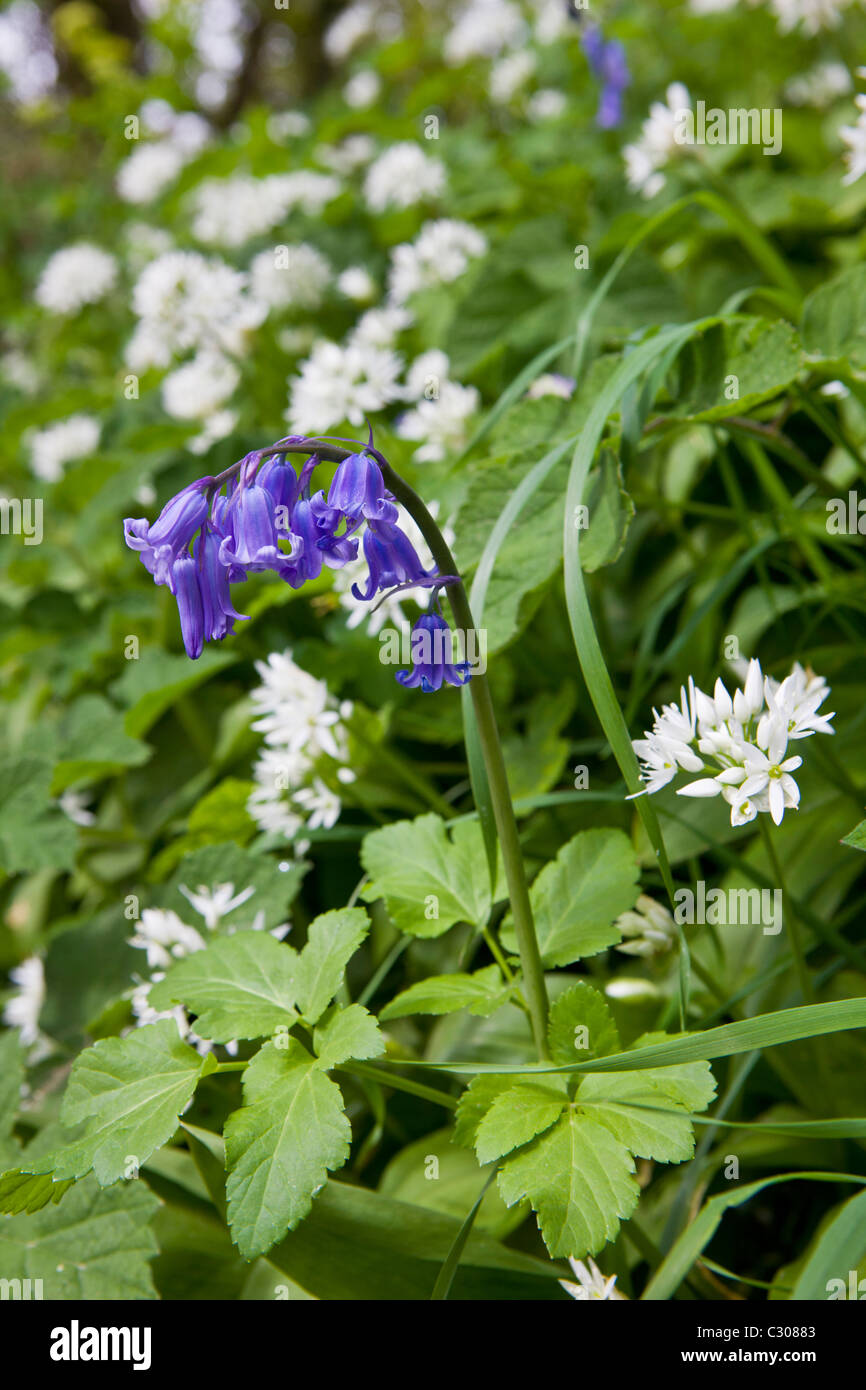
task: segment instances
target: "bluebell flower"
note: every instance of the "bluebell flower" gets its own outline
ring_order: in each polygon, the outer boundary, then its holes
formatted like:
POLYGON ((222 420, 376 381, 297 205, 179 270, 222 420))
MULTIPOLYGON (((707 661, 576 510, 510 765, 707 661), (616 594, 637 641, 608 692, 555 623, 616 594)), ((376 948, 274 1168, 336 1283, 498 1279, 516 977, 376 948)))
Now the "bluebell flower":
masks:
POLYGON ((150 525, 145 518, 135 519, 127 518, 124 522, 124 532, 127 545, 140 553, 143 564, 153 576, 157 584, 168 585, 171 567, 179 556, 188 549, 190 542, 207 515, 209 504, 204 490, 215 481, 211 478, 204 478, 185 488, 166 504, 156 521, 150 525))
POLYGON ((192 556, 183 555, 176 559, 171 567, 171 589, 177 600, 183 642, 188 655, 195 660, 202 654, 204 640, 204 610, 197 563, 192 556))
POLYGON ((432 580, 438 583, 442 582, 435 567, 429 571, 425 570, 410 540, 397 524, 386 522, 369 522, 363 536, 363 550, 369 569, 366 591, 362 592, 357 584, 352 586, 352 594, 360 601, 368 601, 379 591, 406 584, 429 585, 432 580))
POLYGON ((601 129, 611 129, 621 125, 623 117, 622 97, 631 80, 622 43, 616 40, 605 40, 600 28, 596 26, 585 30, 582 39, 582 45, 593 73, 602 84, 596 122, 601 129))
POLYGON ((419 688, 426 693, 438 691, 444 683, 459 687, 468 683, 471 674, 469 663, 464 661, 455 663, 450 660, 453 650, 453 634, 447 622, 438 614, 431 612, 423 615, 414 623, 411 639, 412 671, 397 671, 396 680, 407 688, 419 688))
POLYGON ((234 620, 248 621, 248 617, 235 611, 231 601, 230 583, 243 580, 246 576, 242 569, 223 565, 220 559, 221 538, 216 530, 209 528, 201 532, 193 547, 193 554, 202 600, 204 641, 220 640, 234 631, 234 620))
POLYGON ((377 462, 366 453, 362 452, 349 456, 338 465, 328 495, 328 503, 349 518, 397 522, 398 512, 385 487, 381 470, 377 462))
POLYGON ((254 484, 236 489, 222 515, 223 522, 227 529, 220 544, 219 557, 222 565, 238 567, 249 573, 272 569, 280 573, 292 566, 292 559, 279 549, 275 517, 275 505, 272 495, 264 488, 254 484))

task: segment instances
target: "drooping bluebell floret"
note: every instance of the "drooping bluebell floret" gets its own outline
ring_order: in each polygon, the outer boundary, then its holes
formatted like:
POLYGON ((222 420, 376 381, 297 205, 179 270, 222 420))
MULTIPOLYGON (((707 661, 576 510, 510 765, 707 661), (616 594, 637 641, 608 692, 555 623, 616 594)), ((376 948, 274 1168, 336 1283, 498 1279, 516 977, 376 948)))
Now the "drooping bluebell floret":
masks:
POLYGON ((143 563, 159 585, 168 585, 171 567, 178 557, 187 550, 192 538, 203 522, 208 512, 206 490, 213 482, 213 478, 204 478, 185 488, 166 504, 156 521, 150 525, 145 518, 134 519, 128 518, 124 521, 125 540, 130 548, 139 552, 143 563))
POLYGON ((230 583, 246 578, 243 570, 225 566, 220 559, 221 537, 215 529, 209 527, 201 532, 194 543, 193 554, 202 600, 204 641, 220 640, 234 631, 234 620, 248 621, 248 616, 237 612, 231 602, 230 583))
POLYGON ((349 538, 346 534, 338 535, 336 530, 343 520, 343 515, 325 501, 323 490, 311 498, 301 498, 296 504, 292 514, 292 537, 300 539, 304 580, 318 578, 324 565, 336 569, 357 558, 358 542, 349 538))
POLYGON ((620 125, 623 118, 622 97, 631 80, 623 46, 618 40, 605 40, 600 27, 594 26, 584 31, 582 45, 593 73, 602 83, 596 122, 601 129, 612 129, 620 125))
POLYGON ((255 484, 237 488, 223 514, 227 532, 221 541, 219 554, 222 565, 238 567, 248 572, 257 572, 272 569, 281 574, 292 566, 292 559, 279 549, 275 517, 275 505, 272 495, 264 488, 255 484))
POLYGON ((197 563, 191 555, 183 555, 176 559, 171 568, 171 588, 176 597, 183 641, 188 655, 196 660, 202 653, 205 635, 204 630, 204 610, 197 563))
POLYGON ((378 592, 394 587, 411 583, 423 586, 443 582, 435 567, 429 571, 425 570, 410 540, 396 523, 386 522, 369 522, 363 537, 363 550, 369 569, 366 591, 361 591, 358 585, 352 585, 352 593, 359 601, 369 601, 378 592))
POLYGON ((345 515, 347 519, 360 519, 397 522, 398 511, 386 489, 379 464, 365 452, 348 456, 338 465, 328 495, 328 504, 345 515))
POLYGON ((444 683, 459 687, 468 683, 471 673, 469 663, 465 661, 453 662, 453 633, 444 618, 432 611, 421 616, 413 626, 411 641, 412 670, 396 672, 396 680, 407 688, 419 688, 425 693, 437 692, 444 683))

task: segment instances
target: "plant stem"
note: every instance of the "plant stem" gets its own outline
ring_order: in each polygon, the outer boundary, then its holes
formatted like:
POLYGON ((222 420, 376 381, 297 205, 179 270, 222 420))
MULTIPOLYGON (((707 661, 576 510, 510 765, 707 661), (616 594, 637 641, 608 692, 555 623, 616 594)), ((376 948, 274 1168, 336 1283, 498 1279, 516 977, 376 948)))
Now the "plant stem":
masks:
POLYGON ((783 914, 788 927, 788 933, 797 974, 804 1002, 809 1003, 814 1002, 814 991, 803 947, 798 919, 790 905, 792 900, 787 888, 771 832, 762 814, 758 814, 759 825, 775 879, 783 894, 784 903, 783 914))
MULTIPOLYGON (((469 685, 502 854, 535 1044, 540 1060, 548 1059, 547 1032, 548 1000, 517 829, 489 683, 484 673, 474 673, 469 685)), ((389 490, 415 520, 442 575, 459 575, 453 555, 437 523, 418 494, 393 469, 381 453, 371 446, 358 446, 377 460, 389 490)), ((262 459, 278 454, 314 453, 322 460, 338 462, 350 456, 353 450, 317 440, 292 436, 258 452, 262 459)), ((459 577, 446 588, 455 624, 466 642, 475 627, 465 587, 459 577)), ((238 463, 215 480, 217 484, 242 466, 238 463)))

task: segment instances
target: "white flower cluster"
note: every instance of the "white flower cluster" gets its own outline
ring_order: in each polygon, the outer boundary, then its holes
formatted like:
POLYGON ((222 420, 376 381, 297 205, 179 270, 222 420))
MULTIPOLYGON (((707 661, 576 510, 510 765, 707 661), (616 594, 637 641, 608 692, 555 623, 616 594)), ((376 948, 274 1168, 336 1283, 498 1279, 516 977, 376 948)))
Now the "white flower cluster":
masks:
POLYGON ((242 246, 255 237, 265 235, 282 222, 295 208, 312 217, 318 217, 326 205, 339 195, 342 186, 335 176, 307 170, 298 170, 287 174, 276 174, 257 179, 241 174, 222 179, 208 179, 199 184, 193 196, 193 234, 202 244, 233 248, 242 246))
POLYGON ((248 277, 217 258, 208 258, 196 252, 170 251, 152 260, 143 270, 133 289, 132 303, 139 322, 126 350, 125 360, 133 371, 169 366, 175 354, 201 348, 235 354, 242 350, 246 333, 261 323, 267 310, 248 293, 248 277))
POLYGON ((444 42, 443 51, 447 63, 456 67, 477 58, 494 58, 506 48, 519 45, 526 37, 527 27, 520 7, 511 0, 465 0, 444 42))
POLYGON ((255 300, 271 309, 293 308, 311 310, 318 308, 333 277, 332 268, 326 258, 314 247, 306 243, 296 243, 262 251, 252 259, 249 272, 252 295, 255 300))
POLYGON ((471 259, 483 256, 487 249, 487 240, 481 232, 470 224, 454 219, 440 219, 427 222, 414 242, 397 245, 392 253, 388 277, 388 293, 390 301, 402 304, 419 291, 454 282, 465 272, 471 259))
POLYGON ((837 27, 841 21, 842 15, 853 0, 770 0, 770 7, 777 19, 779 30, 785 34, 799 27, 806 35, 813 36, 823 30, 837 27))
POLYGON ((438 198, 446 188, 446 172, 442 161, 429 155, 413 141, 401 141, 389 146, 368 168, 363 187, 365 201, 371 211, 381 213, 391 208, 404 209, 425 200, 438 198))
POLYGON ((138 143, 119 168, 114 184, 122 200, 133 205, 143 205, 154 201, 175 182, 183 168, 197 155, 210 139, 211 128, 206 119, 194 112, 178 112, 166 101, 155 99, 143 103, 140 113, 140 120, 145 132, 155 138, 138 143))
POLYGON ((569 1256, 569 1262, 576 1281, 559 1280, 560 1285, 573 1299, 581 1301, 607 1301, 624 1300, 625 1296, 615 1290, 616 1274, 606 1279, 592 1258, 588 1258, 588 1264, 569 1256))
POLYGON ((667 87, 664 102, 657 101, 651 104, 648 118, 644 121, 639 140, 622 147, 629 187, 648 198, 654 197, 665 185, 665 176, 660 171, 681 148, 676 139, 677 121, 683 111, 692 107, 690 95, 683 83, 673 83, 667 87))
POLYGON ((356 2, 343 9, 325 32, 323 47, 328 57, 335 64, 344 62, 359 45, 370 39, 384 41, 398 37, 402 29, 402 17, 396 5, 383 4, 378 0, 356 0, 356 2))
POLYGON ((829 105, 838 98, 847 95, 851 90, 853 85, 850 72, 843 63, 835 61, 825 61, 804 73, 795 75, 785 85, 784 98, 795 105, 823 108, 829 105))
POLYGON ((626 939, 615 948, 625 954, 644 957, 652 957, 669 951, 676 940, 676 927, 673 916, 666 907, 645 894, 640 894, 634 908, 620 915, 614 924, 626 939))
POLYGON ((316 764, 324 756, 337 762, 336 779, 345 784, 355 780, 355 774, 348 764, 348 740, 344 722, 352 715, 351 702, 336 703, 324 681, 318 680, 295 663, 289 650, 282 653, 272 652, 266 662, 255 663, 263 683, 250 694, 258 716, 251 727, 264 736, 265 747, 254 768, 256 786, 248 801, 248 812, 263 831, 280 834, 293 841, 296 853, 304 853, 308 842, 296 838, 301 831, 334 826, 342 809, 340 797, 317 775, 316 764))
POLYGON ((802 765, 802 757, 788 754, 788 745, 818 733, 834 733, 830 721, 834 715, 817 713, 830 691, 825 681, 796 662, 789 676, 781 683, 763 675, 758 660, 749 662, 743 686, 731 696, 721 679, 717 680, 712 698, 697 688, 690 677, 687 691, 681 690, 681 703, 663 706, 661 714, 654 710, 654 729, 632 745, 642 763, 641 775, 649 794, 667 785, 679 771, 710 773, 678 789, 678 795, 701 798, 723 796, 731 808, 731 824, 736 827, 752 821, 759 812, 769 812, 775 824, 780 824, 786 809, 797 809, 801 795, 792 774, 802 765))
POLYGON ((31 454, 30 463, 31 469, 35 476, 46 482, 55 482, 61 477, 67 464, 96 452, 100 436, 100 424, 94 417, 78 414, 41 429, 30 431, 25 439, 31 454))
POLYGON ((396 432, 399 437, 420 442, 422 446, 413 455, 417 462, 441 461, 450 451, 456 451, 464 446, 466 421, 481 406, 478 390, 449 379, 448 374, 450 366, 448 356, 436 348, 416 359, 407 375, 405 396, 417 403, 396 421, 396 432))
MULTIPOLYGON (((215 884, 212 889, 202 884, 194 892, 180 884, 180 890, 202 920, 202 927, 190 926, 172 909, 144 908, 130 941, 131 945, 146 952, 148 977, 133 976, 136 983, 131 995, 132 1010, 138 1027, 165 1019, 175 1019, 181 1035, 203 1055, 212 1050, 214 1044, 195 1035, 182 1005, 167 1011, 158 1011, 148 1003, 149 992, 175 961, 204 949, 208 943, 208 934, 222 931, 222 919, 248 901, 256 892, 252 885, 235 894, 233 882, 215 884)), ((256 912, 248 926, 240 930, 261 931, 265 929, 265 913, 261 910, 256 912)), ((290 930, 287 923, 271 930, 272 935, 280 939, 290 930)), ((231 1055, 237 1052, 237 1043, 225 1044, 231 1055)), ((232 925, 225 927, 225 934, 233 934, 238 928, 232 925)))
POLYGON ((41 307, 57 314, 73 314, 86 305, 98 302, 112 289, 117 279, 118 268, 115 258, 92 243, 80 242, 68 246, 52 255, 43 270, 33 297, 41 307))

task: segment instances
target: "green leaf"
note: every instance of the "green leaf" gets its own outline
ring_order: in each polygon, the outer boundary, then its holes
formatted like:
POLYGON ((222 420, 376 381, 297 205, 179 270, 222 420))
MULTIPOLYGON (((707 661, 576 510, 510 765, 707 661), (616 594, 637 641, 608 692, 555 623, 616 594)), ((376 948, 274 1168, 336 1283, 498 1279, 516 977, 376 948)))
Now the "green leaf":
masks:
POLYGON ((447 975, 431 976, 403 991, 385 1006, 379 1015, 383 1021, 415 1014, 447 1014, 465 1008, 475 1016, 487 1017, 511 996, 513 987, 503 982, 499 965, 494 964, 469 974, 458 972, 447 975))
POLYGON ((504 1161, 499 1174, 499 1190, 508 1207, 527 1197, 537 1214, 540 1231, 552 1257, 584 1257, 615 1237, 621 1220, 629 1216, 637 1203, 639 1190, 634 1173, 634 1163, 627 1148, 602 1125, 570 1106, 553 1127, 504 1161))
POLYGON ((479 1127, 485 1116, 496 1098, 514 1084, 508 1076, 482 1075, 475 1078, 462 1093, 457 1104, 454 1135, 456 1143, 468 1148, 474 1148, 479 1127))
POLYGON ((195 663, 184 656, 170 654, 154 649, 142 652, 140 659, 128 661, 124 674, 109 687, 112 694, 126 707, 125 726, 127 734, 136 738, 145 734, 178 699, 193 691, 219 671, 239 660, 234 652, 207 648, 195 663))
POLYGON ((0 868, 11 874, 49 868, 67 869, 74 865, 77 842, 77 829, 53 804, 51 798, 52 764, 50 759, 32 755, 0 758, 0 868))
POLYGON ((616 561, 622 552, 630 524, 635 512, 634 504, 624 485, 619 460, 608 450, 603 450, 598 467, 587 479, 586 505, 588 510, 589 524, 581 548, 581 563, 585 572, 593 572, 616 561))
MULTIPOLYGON (((493 1171, 492 1167, 480 1169, 474 1155, 456 1143, 453 1127, 431 1132, 402 1148, 389 1162, 379 1183, 379 1191, 387 1196, 463 1219, 477 1197, 485 1175, 493 1171), (435 1160, 434 1177, 431 1173, 431 1159, 435 1160)), ((515 1207, 509 1212, 494 1185, 489 1188, 477 1216, 476 1227, 498 1238, 506 1236, 525 1219, 527 1208, 515 1207)))
POLYGON ((802 366, 802 352, 796 332, 786 321, 745 316, 733 316, 707 326, 688 342, 677 358, 674 414, 696 420, 707 421, 748 413, 759 403, 775 395, 796 378, 802 366))
POLYGON ((201 1037, 218 1042, 271 1036, 279 1025, 291 1027, 297 1017, 294 1007, 295 981, 299 958, 292 948, 277 941, 265 931, 239 931, 230 936, 214 938, 203 951, 196 952, 171 967, 164 978, 150 989, 149 1001, 155 1009, 167 1011, 178 1002, 196 1015, 195 1030, 201 1037))
POLYGON ((150 1300, 156 1298, 149 1262, 159 1249, 148 1224, 160 1203, 143 1182, 135 1181, 104 1191, 92 1177, 78 1183, 60 1207, 50 1205, 32 1215, 13 1215, 0 1222, 0 1268, 5 1279, 42 1279, 44 1300, 60 1301, 150 1300))
POLYGON ((619 1035, 609 1007, 603 995, 586 981, 579 981, 566 989, 550 1007, 548 1033, 552 1059, 565 1066, 577 1059, 602 1056, 617 1052, 620 1047, 619 1035))
POLYGON ((606 1126, 634 1155, 666 1162, 679 1162, 692 1156, 694 1149, 694 1136, 690 1116, 692 1112, 705 1109, 715 1096, 715 1081, 707 1062, 699 1062, 680 1067, 662 1068, 657 1071, 588 1076, 581 1080, 576 1098, 579 1107, 588 1106, 590 1116, 606 1126), (682 1117, 668 1113, 649 1113, 654 1109, 660 1111, 683 1110, 682 1117))
POLYGON ((843 837, 841 843, 859 850, 866 852, 866 820, 863 820, 846 835, 843 837))
POLYGON ((842 1205, 817 1241, 800 1273, 790 1297, 792 1301, 823 1300, 828 1297, 828 1285, 831 1280, 842 1278, 846 1286, 845 1293, 847 1298, 848 1272, 859 1268, 866 1257, 866 1191, 861 1191, 842 1205))
POLYGON ((810 355, 828 359, 846 359, 854 369, 866 367, 866 267, 859 263, 847 269, 835 278, 820 286, 807 297, 803 306, 802 327, 804 346, 810 355))
POLYGON ((72 1067, 60 1116, 67 1127, 86 1123, 83 1133, 61 1147, 19 1165, 22 1171, 54 1175, 55 1181, 81 1177, 92 1168, 101 1185, 108 1186, 129 1173, 130 1164, 140 1167, 155 1149, 168 1141, 176 1130, 179 1115, 190 1101, 206 1062, 181 1039, 175 1021, 167 1019, 135 1030, 126 1037, 104 1039, 79 1055, 72 1067))
POLYGON ((242 1255, 248 1260, 270 1249, 289 1230, 293 1230, 310 1211, 313 1197, 325 1181, 328 1171, 341 1167, 349 1153, 351 1129, 344 1112, 341 1092, 299 1043, 292 1038, 284 1051, 267 1042, 244 1072, 244 1106, 230 1116, 225 1126, 228 1216, 233 1237, 242 1255))
POLYGON ((0 1034, 0 1172, 13 1166, 17 1159, 18 1147, 13 1131, 21 1096, 21 1088, 24 1078, 23 1054, 17 1030, 10 1029, 0 1034))
POLYGON ((159 905, 172 908, 187 922, 193 910, 181 890, 181 884, 194 892, 201 884, 212 888, 213 884, 231 882, 237 890, 253 887, 255 891, 247 900, 221 918, 220 929, 247 928, 259 912, 264 912, 264 926, 269 930, 286 922, 289 906, 309 865, 303 861, 291 864, 287 870, 278 869, 274 859, 267 855, 254 853, 232 842, 207 845, 186 855, 177 868, 159 905))
POLYGON ((555 1123, 568 1101, 567 1086, 557 1078, 553 1078, 554 1085, 540 1081, 520 1082, 497 1094, 478 1127, 475 1146, 479 1163, 483 1165, 499 1158, 528 1142, 555 1123))
POLYGON ((56 795, 75 783, 83 780, 94 781, 121 771, 125 768, 140 765, 150 758, 152 751, 147 745, 126 733, 124 715, 117 710, 103 697, 96 695, 85 695, 69 706, 60 725, 61 757, 54 770, 51 791, 56 795))
POLYGON ((320 1068, 327 1070, 349 1059, 362 1060, 377 1057, 385 1051, 385 1042, 375 1018, 361 1005, 353 1004, 346 1008, 333 1011, 316 1028, 314 1034, 314 1045, 320 1068))
POLYGON ((295 980, 296 1004, 307 1022, 316 1023, 341 985, 346 965, 369 931, 369 919, 365 910, 358 908, 345 908, 327 912, 316 917, 309 928, 307 941, 298 958, 295 980))
POLYGON ((371 880, 362 892, 366 902, 384 898, 389 915, 400 930, 419 937, 437 937, 459 921, 480 927, 486 925, 492 904, 482 833, 477 821, 463 821, 446 831, 446 823, 432 812, 411 821, 399 821, 368 834, 362 843, 361 861, 371 880))
MULTIPOLYGON (((623 832, 614 828, 580 831, 559 852, 555 860, 544 867, 533 882, 530 893, 541 955, 545 965, 563 966, 592 955, 618 942, 622 936, 613 923, 619 915, 633 906, 637 898, 639 869, 633 848, 623 832)), ((516 949, 516 938, 510 922, 501 935, 507 949, 516 949)))

